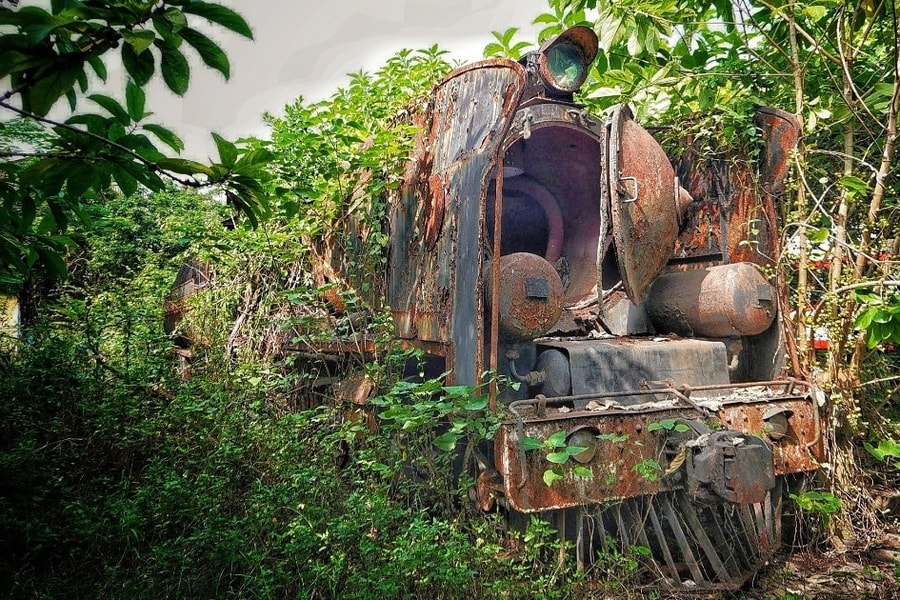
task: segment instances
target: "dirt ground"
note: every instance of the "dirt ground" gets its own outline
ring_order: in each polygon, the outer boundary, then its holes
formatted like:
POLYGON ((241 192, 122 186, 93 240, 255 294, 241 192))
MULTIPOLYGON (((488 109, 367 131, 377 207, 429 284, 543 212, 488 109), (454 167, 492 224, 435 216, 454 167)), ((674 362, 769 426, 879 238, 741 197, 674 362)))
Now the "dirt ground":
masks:
POLYGON ((728 597, 737 600, 900 600, 900 533, 885 533, 874 543, 862 550, 856 551, 850 549, 842 551, 802 552, 776 558, 771 565, 762 571, 747 591, 728 597))

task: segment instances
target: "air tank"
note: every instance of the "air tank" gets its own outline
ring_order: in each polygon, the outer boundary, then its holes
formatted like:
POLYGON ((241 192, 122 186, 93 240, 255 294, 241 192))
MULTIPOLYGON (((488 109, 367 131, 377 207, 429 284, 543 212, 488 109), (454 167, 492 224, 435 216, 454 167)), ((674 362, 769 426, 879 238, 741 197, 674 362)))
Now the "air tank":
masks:
POLYGON ((660 333, 672 333, 683 336, 723 338, 729 337, 758 335, 768 329, 776 316, 775 290, 753 263, 734 263, 701 269, 667 273, 657 278, 649 289, 645 306, 654 328, 660 333))

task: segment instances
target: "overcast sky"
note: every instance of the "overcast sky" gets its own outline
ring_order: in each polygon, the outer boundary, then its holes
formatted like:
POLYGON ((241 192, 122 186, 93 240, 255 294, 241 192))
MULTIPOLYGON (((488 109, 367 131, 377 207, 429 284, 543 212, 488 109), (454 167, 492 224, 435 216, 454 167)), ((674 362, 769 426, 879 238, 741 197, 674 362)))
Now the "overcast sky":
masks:
POLYGON ((247 135, 268 136, 261 117, 264 112, 279 114, 284 106, 301 95, 311 101, 327 98, 338 87, 347 83, 346 74, 360 70, 376 71, 388 57, 403 48, 419 49, 436 44, 451 52, 450 58, 468 61, 480 59, 485 45, 494 40, 491 32, 518 26, 522 39, 535 42, 538 28, 532 24, 534 17, 548 11, 547 0, 325 0, 286 2, 271 0, 217 0, 239 12, 254 29, 254 42, 218 29, 209 32, 229 53, 232 77, 227 83, 220 74, 200 65, 192 66, 191 87, 181 99, 159 86, 150 91, 148 105, 156 112, 152 119, 176 130, 188 146, 182 156, 202 160, 215 151, 208 132, 215 131, 230 139, 247 135))

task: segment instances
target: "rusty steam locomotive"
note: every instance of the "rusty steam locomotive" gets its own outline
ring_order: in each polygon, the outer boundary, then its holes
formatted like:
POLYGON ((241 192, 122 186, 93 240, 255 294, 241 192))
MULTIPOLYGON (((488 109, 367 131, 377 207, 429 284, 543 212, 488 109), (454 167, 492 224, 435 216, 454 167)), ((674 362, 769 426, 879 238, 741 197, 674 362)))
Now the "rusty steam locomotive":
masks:
POLYGON ((789 113, 762 108, 757 115, 764 146, 757 164, 746 166, 746 186, 702 177, 688 165, 677 172, 657 142, 624 105, 599 118, 573 102, 597 53, 597 36, 588 28, 575 26, 518 61, 491 59, 458 68, 434 88, 403 186, 389 204, 390 249, 387 294, 398 337, 407 345, 424 351, 431 374, 449 373, 450 384, 478 385, 487 371, 521 384, 491 389, 491 407, 510 415, 480 459, 473 496, 486 510, 497 505, 513 514, 542 513, 576 544, 579 561, 589 561, 595 545, 610 537, 647 548, 660 581, 676 587, 733 588, 745 581, 781 543, 782 497, 791 477, 816 469, 822 454, 821 426, 811 385, 781 376, 780 292, 764 273, 777 254, 776 203, 799 128, 789 113), (525 442, 562 438, 564 447, 578 449, 562 465, 525 442))
MULTIPOLYGON (((770 274, 778 252, 777 203, 800 126, 792 116, 776 109, 760 109, 757 116, 762 145, 756 162, 725 157, 713 171, 686 147, 675 167, 654 138, 623 105, 598 118, 573 101, 597 55, 598 39, 591 29, 578 26, 566 31, 518 61, 493 58, 458 68, 437 84, 418 120, 420 131, 401 186, 389 199, 389 267, 374 285, 387 299, 401 344, 422 350, 427 377, 446 376, 450 385, 490 386, 490 408, 505 418, 493 441, 478 449, 472 497, 484 510, 503 509, 515 520, 537 512, 573 544, 583 564, 609 539, 641 547, 660 584, 682 589, 737 588, 781 545, 785 491, 801 476, 816 469, 824 453, 815 389, 807 382, 782 376, 781 293, 770 274), (567 452, 564 462, 546 451, 547 441, 567 452), (499 386, 497 380, 518 382, 519 386, 499 386)), ((351 283, 372 273, 338 273, 351 283)))

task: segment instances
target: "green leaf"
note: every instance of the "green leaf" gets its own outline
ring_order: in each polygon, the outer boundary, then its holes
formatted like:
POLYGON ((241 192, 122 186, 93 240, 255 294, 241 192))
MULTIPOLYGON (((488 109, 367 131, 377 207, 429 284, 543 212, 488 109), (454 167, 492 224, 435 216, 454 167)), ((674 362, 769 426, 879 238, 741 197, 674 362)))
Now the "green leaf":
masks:
POLYGON ((105 63, 99 56, 95 55, 91 55, 87 57, 87 62, 89 63, 100 80, 104 82, 106 81, 108 75, 105 63))
POLYGON ((127 112, 131 119, 136 122, 141 120, 144 116, 145 103, 146 97, 142 88, 129 79, 126 85, 126 102, 127 112))
POLYGON ((213 172, 208 166, 198 162, 179 158, 168 158, 162 160, 156 161, 157 166, 163 169, 177 173, 189 175, 193 175, 202 174, 212 176, 213 172))
POLYGON ((566 438, 567 436, 565 431, 559 431, 548 437, 547 442, 548 447, 557 448, 566 447, 566 438))
POLYGON ((152 45, 156 38, 156 34, 151 30, 144 29, 134 30, 123 29, 121 32, 124 40, 133 50, 136 54, 140 55, 152 45))
POLYGON ((488 405, 488 399, 485 397, 478 397, 473 399, 464 406, 465 410, 470 411, 480 411, 485 409, 488 405))
POLYGON ((38 25, 54 22, 52 15, 42 8, 28 6, 22 8, 17 11, 7 10, 0 10, 0 25, 12 25, 18 27, 25 27, 31 25, 38 25))
POLYGON ((111 118, 106 118, 96 114, 88 113, 73 116, 66 120, 66 124, 74 125, 75 124, 81 124, 86 126, 88 131, 94 134, 104 136, 108 130, 111 118))
POLYGON ((74 199, 78 199, 84 196, 88 190, 99 186, 99 180, 93 170, 88 164, 83 169, 69 176, 66 183, 66 189, 69 195, 74 199))
POLYGON ((819 5, 810 5, 803 7, 802 11, 804 15, 805 15, 813 21, 817 21, 823 18, 828 12, 827 7, 819 5))
POLYGON ((131 78, 140 86, 147 84, 155 71, 155 61, 153 53, 148 51, 139 53, 129 44, 122 45, 122 62, 131 78))
POLYGON ((115 119, 124 125, 130 125, 132 121, 128 111, 117 101, 111 97, 100 94, 93 94, 87 97, 102 107, 115 117, 115 119))
POLYGON ((177 8, 171 7, 164 12, 165 19, 171 24, 172 30, 174 32, 180 33, 184 27, 188 25, 187 19, 183 12, 177 8))
POLYGON ((79 60, 76 62, 59 68, 36 80, 34 84, 24 89, 22 93, 23 106, 27 111, 32 112, 39 116, 45 116, 60 97, 72 89, 79 77, 83 72, 83 62, 79 60))
POLYGON ((172 45, 161 40, 156 40, 155 45, 159 48, 161 55, 161 70, 164 81, 171 91, 172 91, 181 97, 187 90, 189 82, 190 72, 188 61, 180 51, 172 45))
POLYGON ((214 42, 209 38, 200 32, 190 28, 184 28, 180 33, 185 41, 196 50, 203 62, 208 66, 222 73, 226 80, 230 78, 230 64, 226 53, 214 42))
POLYGON ((544 483, 548 486, 552 486, 554 482, 564 477, 560 471, 548 469, 544 471, 543 475, 543 479, 544 483))
POLYGON ((137 191, 138 183, 136 179, 125 169, 118 165, 117 165, 112 168, 112 175, 122 193, 127 197, 132 195, 137 191))
POLYGON ((221 164, 231 169, 234 166, 238 156, 238 150, 235 144, 227 140, 213 131, 212 136, 215 142, 218 152, 221 164))
POLYGON ((237 13, 230 9, 220 5, 195 0, 190 2, 185 3, 182 7, 182 12, 193 14, 224 27, 249 39, 253 39, 252 31, 246 21, 237 13))
POLYGON ((869 190, 869 187, 867 183, 858 177, 854 176, 845 176, 840 179, 840 184, 849 191, 861 194, 867 194, 869 190))
MULTIPOLYGON (((244 153, 234 166, 235 172, 249 172, 259 168, 267 164, 275 159, 275 154, 267 149, 259 148, 244 153)), ((468 386, 463 386, 468 391, 469 390, 468 386)), ((482 410, 480 409, 467 409, 470 410, 482 410)))
POLYGON ((51 276, 57 279, 64 279, 68 273, 66 263, 62 255, 55 250, 39 244, 35 244, 34 247, 51 276))
POLYGON ((828 239, 830 231, 826 226, 821 228, 807 230, 807 238, 811 243, 815 244, 819 244, 824 242, 828 239))
POLYGON ((545 445, 541 441, 534 437, 526 436, 523 441, 523 446, 526 451, 543 449, 545 445))
POLYGON ((556 464, 563 464, 569 460, 570 454, 565 449, 564 451, 548 453, 546 457, 549 462, 556 464))
POLYGON ((589 468, 582 466, 578 466, 573 469, 573 474, 579 477, 585 478, 589 478, 593 477, 593 473, 589 468))
POLYGON ((448 452, 454 449, 459 438, 458 434, 451 432, 447 432, 437 437, 433 442, 434 445, 443 451, 448 452))
POLYGON ((181 139, 172 131, 162 126, 155 124, 144 124, 142 128, 154 134, 157 138, 175 151, 180 152, 184 149, 184 145, 181 139))

